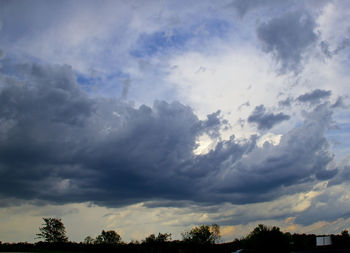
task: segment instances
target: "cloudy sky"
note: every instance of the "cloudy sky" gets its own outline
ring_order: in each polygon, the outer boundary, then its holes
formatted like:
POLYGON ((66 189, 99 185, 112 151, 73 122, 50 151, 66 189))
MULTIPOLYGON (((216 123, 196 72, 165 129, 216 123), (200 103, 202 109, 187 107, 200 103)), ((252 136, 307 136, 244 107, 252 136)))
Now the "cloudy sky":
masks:
POLYGON ((245 235, 259 223, 278 226, 284 231, 303 233, 337 233, 350 228, 350 84, 350 3, 346 0, 267 0, 175 1, 169 0, 67 1, 0 1, 0 240, 9 242, 26 241, 33 242, 43 217, 62 217, 70 239, 79 242, 89 235, 95 237, 104 229, 117 231, 125 241, 140 240, 152 233, 172 233, 173 239, 181 239, 180 233, 196 225, 218 223, 221 227, 222 241, 229 241, 245 235))

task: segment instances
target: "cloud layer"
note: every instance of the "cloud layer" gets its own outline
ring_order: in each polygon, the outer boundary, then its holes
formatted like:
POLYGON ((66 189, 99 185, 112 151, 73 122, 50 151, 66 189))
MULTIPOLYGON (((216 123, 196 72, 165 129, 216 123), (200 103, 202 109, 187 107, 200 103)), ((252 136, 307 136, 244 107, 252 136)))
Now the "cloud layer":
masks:
POLYGON ((349 229, 349 164, 350 142, 348 137, 350 128, 349 97, 349 2, 337 0, 281 0, 177 1, 123 1, 74 1, 64 0, 59 3, 38 0, 30 1, 0 1, 0 34, 0 204, 1 238, 19 239, 25 232, 19 224, 24 224, 28 232, 40 224, 38 217, 44 215, 63 216, 67 226, 74 230, 76 240, 83 240, 78 223, 87 224, 92 235, 106 228, 119 230, 130 238, 142 239, 150 233, 167 232, 179 234, 192 225, 219 223, 232 238, 244 235, 258 223, 277 224, 290 231, 332 233, 341 227, 349 229), (134 238, 133 230, 140 234, 134 238))
MULTIPOLYGON (((75 75, 70 67, 57 65, 44 66, 27 64, 14 66, 21 75, 16 79, 12 77, 3 78, 0 91, 2 140, 0 145, 1 175, 1 198, 35 200, 64 203, 91 201, 108 206, 117 206, 149 200, 184 200, 208 203, 247 203, 271 200, 279 196, 305 190, 309 183, 332 178, 337 171, 328 167, 333 160, 325 134, 331 121, 332 112, 329 104, 321 104, 309 113, 303 124, 285 134, 277 146, 267 143, 260 147, 256 145, 257 136, 242 141, 234 138, 219 141, 214 149, 205 155, 195 155, 196 139, 205 133, 213 138, 219 137, 219 130, 227 124, 218 112, 208 115, 206 120, 199 120, 190 107, 177 102, 155 101, 152 107, 142 105, 137 108, 117 99, 91 98, 77 84, 75 75)), ((248 121, 257 123, 259 129, 268 129, 290 116, 280 113, 275 115, 266 113, 264 106, 256 107, 248 121)))

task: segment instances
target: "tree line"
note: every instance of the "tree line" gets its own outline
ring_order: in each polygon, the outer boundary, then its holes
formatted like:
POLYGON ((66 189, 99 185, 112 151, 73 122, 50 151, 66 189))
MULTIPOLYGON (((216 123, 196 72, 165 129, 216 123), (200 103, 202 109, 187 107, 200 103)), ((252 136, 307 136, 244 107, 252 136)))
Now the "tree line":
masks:
MULTIPOLYGON (((68 238, 66 234, 66 230, 64 225, 61 219, 55 218, 43 218, 44 223, 39 228, 40 233, 36 234, 36 239, 42 239, 48 243, 64 243, 68 242, 68 238)), ((189 231, 182 232, 183 241, 191 243, 204 244, 215 244, 220 238, 220 226, 216 224, 209 225, 203 225, 193 228, 189 231)), ((84 240, 84 244, 119 244, 123 243, 120 235, 116 231, 112 230, 106 231, 102 230, 101 234, 94 238, 87 236, 84 240)), ((171 234, 165 233, 159 233, 158 235, 152 234, 145 238, 141 243, 163 243, 171 241, 171 234)))
MULTIPOLYGON (((128 243, 123 242, 121 237, 116 231, 112 230, 107 231, 103 230, 95 239, 88 235, 81 243, 70 242, 67 236, 65 227, 61 219, 53 218, 43 218, 43 223, 40 227, 36 239, 40 239, 40 242, 34 244, 26 243, 18 243, 12 244, 0 242, 0 251, 50 251, 57 250, 61 251, 78 252, 141 252, 158 253, 167 252, 171 253, 212 252, 217 252, 230 253, 240 249, 246 249, 242 252, 280 252, 280 253, 304 250, 312 250, 316 249, 316 235, 312 234, 292 234, 288 232, 283 232, 276 226, 270 227, 260 224, 255 228, 245 237, 226 243, 218 243, 220 239, 220 226, 216 224, 208 225, 200 225, 182 233, 182 240, 172 240, 170 233, 165 233, 151 234, 140 242, 136 241, 132 241, 128 243)), ((328 248, 335 249, 347 249, 346 252, 350 252, 350 237, 347 230, 343 230, 339 235, 331 235, 333 244, 328 248)))

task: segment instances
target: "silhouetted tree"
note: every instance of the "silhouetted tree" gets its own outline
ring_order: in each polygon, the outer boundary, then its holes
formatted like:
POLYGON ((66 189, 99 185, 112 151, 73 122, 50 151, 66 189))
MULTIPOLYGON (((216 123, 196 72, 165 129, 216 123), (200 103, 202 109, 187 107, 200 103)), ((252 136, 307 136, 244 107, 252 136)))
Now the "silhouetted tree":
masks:
POLYGON ((154 243, 156 240, 155 234, 151 234, 144 239, 146 240, 143 240, 143 243, 154 243))
POLYGON ((86 236, 88 237, 85 237, 84 242, 86 244, 93 244, 94 243, 94 239, 90 236, 86 236))
POLYGON ((163 233, 165 234, 159 233, 158 234, 157 238, 156 236, 156 241, 159 242, 164 242, 171 241, 172 237, 171 239, 171 233, 167 234, 169 233, 163 233))
POLYGON ((290 235, 282 233, 278 227, 268 227, 260 223, 246 238, 248 246, 252 248, 260 251, 271 252, 285 252, 289 251, 289 241, 290 235))
POLYGON ((94 242, 96 244, 116 244, 121 243, 121 238, 119 234, 113 230, 108 231, 104 231, 104 229, 99 236, 97 236, 94 242))
POLYGON ((350 238, 350 236, 348 230, 344 230, 341 232, 341 236, 344 238, 350 238))
POLYGON ((302 250, 307 250, 314 249, 316 246, 316 235, 312 234, 293 234, 291 238, 292 244, 292 249, 293 251, 302 250))
POLYGON ((44 222, 40 228, 39 227, 40 233, 36 234, 38 239, 39 238, 43 238, 46 242, 54 243, 59 242, 66 242, 68 241, 68 237, 66 235, 65 227, 61 219, 55 218, 43 218, 44 222))
POLYGON ((152 234, 145 238, 146 239, 142 242, 145 243, 149 243, 147 244, 154 243, 163 243, 171 240, 171 233, 167 233, 161 234, 163 233, 158 233, 158 235, 156 238, 155 234, 152 234))
POLYGON ((348 231, 347 230, 343 230, 340 234, 341 235, 332 235, 332 244, 337 247, 344 248, 349 248, 350 246, 350 236, 348 231))
POLYGON ((198 227, 193 228, 189 231, 182 233, 183 240, 186 242, 190 242, 200 244, 214 244, 219 240, 220 236, 220 229, 219 225, 215 224, 214 224, 210 226, 206 225, 202 225, 198 227))

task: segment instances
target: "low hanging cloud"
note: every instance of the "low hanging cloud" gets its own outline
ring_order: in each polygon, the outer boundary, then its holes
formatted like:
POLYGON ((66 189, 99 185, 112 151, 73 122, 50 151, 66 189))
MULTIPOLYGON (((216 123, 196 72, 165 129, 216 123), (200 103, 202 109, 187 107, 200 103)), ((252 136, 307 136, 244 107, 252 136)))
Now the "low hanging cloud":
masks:
POLYGON ((315 22, 312 16, 306 12, 299 11, 297 12, 290 12, 260 25, 257 30, 257 34, 263 45, 263 50, 268 53, 272 53, 272 54, 280 65, 279 72, 283 74, 290 72, 298 73, 301 69, 304 52, 312 45, 315 43, 318 37, 314 30, 315 30, 316 26, 315 22))
MULTIPOLYGON (((316 89, 298 96, 297 98, 289 97, 285 99, 278 102, 279 107, 290 107, 293 103, 297 102, 304 103, 314 106, 319 104, 322 102, 329 102, 329 98, 331 97, 333 91, 329 90, 316 89)), ((340 107, 344 107, 344 97, 339 96, 335 102, 332 106, 333 108, 340 107)))
POLYGON ((252 113, 248 118, 248 122, 257 124, 257 128, 260 130, 267 130, 284 121, 290 119, 290 116, 283 113, 281 113, 275 114, 266 112, 266 109, 263 104, 259 106, 255 107, 254 111, 252 113))
POLYGON ((313 104, 312 105, 320 103, 322 99, 325 99, 330 97, 331 96, 331 92, 330 90, 326 90, 316 89, 308 93, 306 93, 297 97, 297 101, 305 103, 313 104))
MULTIPOLYGON (((194 155, 198 137, 204 134, 216 138, 220 129, 228 124, 222 117, 219 111, 208 115, 207 119, 199 120, 190 107, 177 102, 154 101, 153 106, 142 105, 137 108, 119 99, 90 97, 78 86, 74 73, 70 67, 57 65, 45 66, 27 64, 15 66, 17 76, 8 76, 0 79, 0 196, 2 205, 11 204, 6 200, 19 201, 33 201, 57 203, 69 203, 90 201, 99 205, 118 206, 144 201, 165 200, 174 204, 184 201, 215 204, 224 202, 237 203, 250 203, 271 200, 280 196, 310 189, 314 183, 333 177, 337 173, 328 173, 329 165, 333 160, 325 134, 331 121, 332 109, 328 104, 319 105, 306 118, 302 126, 291 130, 282 137, 279 145, 266 144, 262 147, 257 146, 257 136, 244 140, 236 140, 234 136, 227 140, 218 141, 216 148, 204 155, 194 155)), ((266 113, 264 105, 256 108, 250 118, 251 122, 257 123, 260 129, 269 129, 281 121, 289 119, 289 115, 266 113)))

